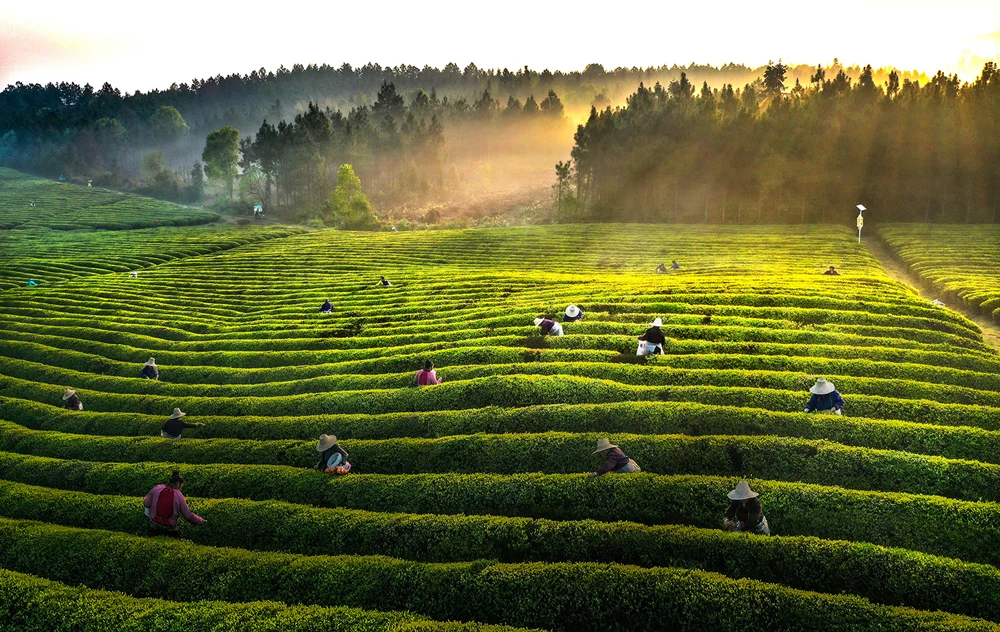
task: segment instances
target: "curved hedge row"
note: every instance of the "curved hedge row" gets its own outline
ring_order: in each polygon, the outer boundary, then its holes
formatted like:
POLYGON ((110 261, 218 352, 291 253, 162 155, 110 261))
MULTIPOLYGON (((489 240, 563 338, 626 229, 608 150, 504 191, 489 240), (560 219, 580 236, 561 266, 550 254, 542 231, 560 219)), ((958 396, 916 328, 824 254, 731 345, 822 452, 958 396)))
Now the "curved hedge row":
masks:
MULTIPOLYGON (((194 415, 274 416, 343 413, 380 413, 455 410, 492 406, 519 407, 550 404, 592 404, 628 401, 692 401, 706 404, 729 405, 738 402, 747 407, 784 411, 800 410, 807 399, 800 393, 759 388, 698 386, 631 386, 603 380, 570 376, 518 376, 481 377, 460 382, 447 382, 433 388, 405 388, 382 390, 341 391, 328 393, 267 397, 213 398, 118 394, 78 389, 80 396, 91 410, 169 414, 174 406, 194 415)), ((991 430, 1000 429, 1000 408, 954 404, 866 395, 849 396, 845 410, 847 414, 878 419, 901 419, 938 425, 973 426, 991 430)), ((0 396, 56 403, 61 393, 61 386, 0 375, 0 396)))
MULTIPOLYGON (((483 433, 534 433, 547 431, 646 434, 682 434, 692 436, 736 434, 786 436, 807 439, 827 439, 841 444, 1000 464, 1000 433, 976 428, 943 426, 820 414, 791 413, 682 402, 627 402, 607 404, 562 404, 512 408, 491 407, 453 411, 430 411, 417 413, 343 414, 302 417, 197 417, 207 425, 187 435, 194 439, 220 438, 258 441, 300 439, 309 442, 321 434, 332 432, 344 439, 432 438, 483 433)), ((24 400, 0 397, 0 419, 16 420, 25 427, 92 436, 157 436, 164 417, 133 413, 113 413, 75 412, 24 400)))
MULTIPOLYGON (((208 521, 204 526, 185 529, 185 537, 200 544, 316 555, 382 555, 428 562, 447 562, 495 559, 504 562, 614 562, 623 564, 691 568, 721 573, 733 578, 750 578, 818 592, 854 594, 879 603, 950 612, 1000 621, 1000 572, 994 567, 866 544, 798 536, 759 537, 723 531, 675 526, 648 526, 624 522, 566 521, 488 516, 389 514, 347 509, 325 509, 272 501, 189 499, 196 512, 208 521)), ((10 518, 42 520, 67 526, 144 533, 147 519, 139 513, 137 497, 94 495, 0 481, 0 515, 10 518)))
POLYGON ((4 566, 69 582, 87 581, 89 585, 175 600, 218 599, 226 601, 275 601, 414 611, 440 620, 457 619, 558 630, 603 631, 627 620, 630 629, 640 631, 663 630, 664 621, 677 630, 716 630, 761 617, 784 629, 827 629, 865 625, 884 630, 996 630, 997 626, 965 617, 876 605, 857 597, 816 594, 750 580, 732 580, 719 575, 697 571, 583 563, 528 564, 470 563, 432 564, 377 557, 315 557, 225 549, 104 532, 0 520, 0 561, 4 566))
MULTIPOLYGON (((160 359, 164 382, 208 384, 254 384, 311 379, 331 375, 356 374, 371 375, 412 371, 426 359, 432 359, 439 367, 525 363, 566 362, 602 363, 609 370, 617 370, 623 360, 635 361, 613 351, 566 349, 460 346, 421 353, 397 354, 381 358, 339 362, 335 364, 304 365, 254 369, 210 366, 170 365, 160 359)), ((971 389, 993 391, 1000 391, 1000 375, 939 366, 853 359, 749 355, 699 354, 662 356, 651 359, 646 367, 695 370, 779 371, 813 375, 841 375, 862 378, 896 379, 963 386, 971 389)), ((105 376, 136 378, 138 365, 145 357, 125 362, 65 349, 31 343, 0 340, 0 351, 7 360, 16 359, 65 370, 105 376)))
MULTIPOLYGON (((782 329, 718 324, 708 325, 669 324, 663 327, 669 342, 668 348, 683 341, 776 343, 802 345, 815 344, 864 347, 883 347, 937 351, 960 348, 968 354, 989 354, 990 349, 966 330, 964 336, 942 331, 925 342, 919 333, 912 336, 905 335, 919 324, 895 317, 885 323, 885 331, 893 333, 889 336, 875 336, 834 329, 782 329)), ((171 340, 170 353, 192 355, 200 353, 257 351, 264 352, 363 350, 378 345, 394 346, 447 342, 458 343, 472 339, 526 337, 535 335, 529 311, 506 323, 495 323, 488 327, 478 324, 460 329, 432 329, 422 332, 395 332, 388 336, 374 328, 364 329, 349 337, 252 338, 207 340, 171 340)), ((47 343, 61 340, 84 341, 96 344, 155 349, 163 346, 163 339, 123 331, 86 326, 24 325, 0 321, 0 331, 5 331, 10 338, 47 343)), ((639 315, 636 324, 598 321, 572 324, 566 328, 576 339, 600 341, 601 346, 620 347, 623 339, 629 341, 644 330, 642 323, 647 317, 639 315)))
MULTIPOLYGON (((35 362, 0 357, 0 371, 12 378, 55 384, 73 384, 75 388, 122 394, 145 394, 169 397, 271 397, 339 391, 406 388, 413 385, 415 371, 385 372, 375 375, 346 373, 261 384, 206 384, 136 379, 134 366, 131 378, 94 375, 88 372, 63 369, 35 362)), ((563 375, 611 381, 628 386, 703 386, 757 388, 802 392, 804 399, 816 376, 782 372, 723 369, 677 369, 665 366, 623 363, 612 365, 596 362, 524 362, 523 356, 519 362, 496 364, 439 366, 439 372, 451 382, 466 381, 486 377, 520 375, 563 375)), ((826 378, 833 381, 848 397, 871 395, 902 399, 923 399, 937 402, 1000 407, 1000 393, 986 389, 934 384, 915 380, 872 378, 827 374, 826 378)), ((164 369, 169 375, 173 378, 173 369, 164 369)), ((413 366, 420 366, 415 358, 413 366)))
POLYGON ((515 632, 515 628, 474 623, 438 623, 413 614, 367 611, 342 607, 292 606, 271 602, 231 603, 204 601, 185 603, 146 598, 142 599, 109 592, 67 585, 0 569, 0 629, 12 632, 178 632, 217 632, 221 630, 238 630, 242 632, 327 632, 332 624, 346 632, 515 632))
MULTIPOLYGON (((901 492, 922 487, 923 493, 968 500, 1000 501, 1000 466, 899 452, 850 447, 830 442, 778 437, 757 437, 733 435, 694 437, 679 435, 611 435, 612 441, 621 445, 650 474, 704 474, 761 478, 841 486, 846 488, 901 492)), ((355 473, 402 474, 437 473, 570 473, 597 469, 602 460, 593 451, 599 434, 542 433, 468 435, 428 439, 346 440, 355 473)), ((317 459, 313 441, 255 441, 230 439, 169 441, 159 438, 101 437, 29 430, 16 424, 0 421, 0 450, 57 458, 115 462, 169 461, 192 464, 228 463, 312 467, 317 459)))
MULTIPOLYGON (((361 475, 333 478, 315 471, 276 466, 220 465, 193 465, 182 468, 192 496, 231 497, 392 512, 516 516, 568 520, 595 519, 607 521, 623 520, 652 525, 673 523, 715 528, 728 505, 726 495, 737 479, 712 476, 661 476, 646 474, 589 479, 584 475, 554 475, 526 474, 503 476, 486 474, 361 475)), ((773 533, 787 535, 812 535, 826 539, 842 539, 911 549, 976 562, 1000 565, 1000 534, 995 527, 1000 505, 898 493, 861 491, 797 483, 750 481, 761 496, 773 533), (834 521, 828 508, 836 508, 834 521)), ((174 466, 157 463, 127 464, 68 461, 0 452, 0 478, 40 486, 102 494, 143 495, 153 486, 166 480, 174 466)))
MULTIPOLYGON (((691 340, 668 340, 666 352, 672 355, 715 353, 728 353, 756 355, 812 356, 834 358, 859 358, 868 360, 935 365, 982 372, 1000 371, 1000 360, 989 354, 965 350, 958 354, 950 344, 926 345, 922 348, 898 348, 890 346, 855 346, 847 342, 842 345, 816 343, 807 345, 777 342, 742 342, 691 340)), ((200 352, 197 356, 197 365, 242 368, 275 368, 284 366, 366 360, 397 354, 421 354, 455 347, 455 341, 411 342, 390 347, 380 346, 380 338, 374 338, 367 347, 355 349, 330 349, 294 350, 269 354, 253 350, 219 350, 200 352)), ((164 349, 162 342, 151 341, 142 347, 91 341, 83 339, 19 332, 9 332, 4 336, 21 344, 26 343, 58 348, 71 344, 74 350, 120 362, 135 362, 153 352, 160 362, 169 365, 183 365, 192 362, 193 353, 164 349)), ((528 346, 541 348, 607 351, 628 354, 635 353, 635 335, 570 335, 554 338, 537 338, 534 329, 526 327, 523 335, 490 335, 474 338, 477 345, 521 348, 528 346)))

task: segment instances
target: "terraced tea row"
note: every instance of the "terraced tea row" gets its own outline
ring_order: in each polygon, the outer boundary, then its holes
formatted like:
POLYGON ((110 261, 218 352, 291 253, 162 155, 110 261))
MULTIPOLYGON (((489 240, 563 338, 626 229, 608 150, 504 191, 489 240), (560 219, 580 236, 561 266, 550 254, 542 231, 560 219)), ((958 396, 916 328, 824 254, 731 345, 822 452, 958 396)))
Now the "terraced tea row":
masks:
MULTIPOLYGON (((0 230, 0 247, 3 251, 3 266, 0 270, 0 290, 26 286, 31 279, 42 286, 97 274, 115 273, 121 276, 123 290, 129 282, 138 281, 127 276, 130 271, 137 270, 142 276, 147 268, 175 259, 202 255, 233 248, 257 241, 282 237, 299 232, 290 228, 252 229, 234 226, 151 229, 121 231, 55 231, 47 229, 0 230)), ((49 297, 47 311, 59 309, 58 298, 49 297)), ((66 286, 58 297, 72 297, 76 290, 66 286)), ((86 284, 88 280, 82 279, 77 283, 86 284)))
POLYGON ((879 229, 879 235, 908 268, 937 290, 945 303, 957 302, 979 311, 1000 323, 1000 276, 997 272, 1000 267, 1000 227, 993 225, 926 225, 910 224, 889 226, 879 229))
POLYGON ((103 189, 50 181, 0 167, 0 229, 46 228, 60 230, 95 229, 120 230, 161 226, 185 226, 211 223, 220 219, 217 214, 164 201, 103 189))
POLYGON ((0 566, 63 582, 129 592, 134 598, 256 600, 414 612, 427 618, 564 630, 600 630, 625 620, 635 629, 718 629, 757 619, 784 629, 879 626, 883 629, 995 629, 966 615, 1000 622, 997 588, 1000 452, 1000 360, 971 322, 892 281, 851 235, 818 228, 558 227, 370 235, 329 231, 286 235, 150 265, 135 280, 98 271, 67 293, 58 285, 6 290, 0 324, 0 533, 0 566), (145 524, 136 499, 180 466, 192 507, 210 522, 187 532, 197 545, 138 538, 145 524), (745 477, 760 494, 774 539, 717 531, 729 488, 745 477), (608 436, 643 466, 643 474, 585 477, 599 462, 592 445, 608 436), (344 478, 312 471, 318 434, 338 434, 354 467, 344 478), (843 416, 803 414, 808 388, 819 375, 833 380, 847 399, 843 416), (584 308, 585 320, 565 324, 565 336, 541 336, 531 319, 561 314, 569 303, 584 308), (175 406, 204 424, 175 441, 159 438, 160 425, 175 406), (661 317, 665 356, 637 357, 635 337, 661 317), (445 383, 415 389, 413 374, 430 358, 445 383), (86 406, 82 413, 59 408, 63 387, 74 387, 86 406), (57 565, 34 561, 70 544, 81 550, 57 565), (140 379, 140 365, 155 355, 160 381, 140 379), (660 258, 680 260, 680 271, 652 274, 660 258), (166 575, 190 578, 184 588, 164 582, 166 575), (317 311, 327 297, 335 306, 328 316, 317 311), (841 277, 819 274, 833 263, 841 277))

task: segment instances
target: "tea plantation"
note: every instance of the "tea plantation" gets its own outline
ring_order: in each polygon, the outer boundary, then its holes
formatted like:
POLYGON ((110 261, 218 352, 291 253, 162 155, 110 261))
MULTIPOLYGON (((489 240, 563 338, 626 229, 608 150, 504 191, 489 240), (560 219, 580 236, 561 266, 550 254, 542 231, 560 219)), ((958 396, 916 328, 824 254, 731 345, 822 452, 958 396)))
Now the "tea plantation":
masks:
POLYGON ((896 256, 916 274, 939 292, 945 302, 957 302, 979 311, 1000 324, 1000 225, 936 225, 910 224, 880 228, 879 235, 893 250, 896 256))
MULTIPOLYGON (((845 227, 560 226, 484 230, 370 233, 228 226, 58 231, 18 226, 3 231, 0 360, 0 630, 501 630, 721 630, 750 625, 779 630, 997 630, 1000 617, 1000 359, 973 323, 893 280, 845 227), (182 526, 182 540, 148 536, 141 499, 179 467, 189 504, 208 524, 182 526), (742 478, 759 492, 772 537, 726 532, 720 527, 729 491, 742 478), (607 436, 642 466, 643 473, 587 478, 602 463, 594 444, 607 436), (846 400, 843 416, 803 413, 809 388, 820 375, 834 382, 846 400), (339 477, 313 470, 321 433, 335 434, 350 455, 352 473, 339 477), (665 356, 636 358, 636 338, 656 316, 664 319, 665 356), (585 310, 584 321, 564 324, 565 336, 540 336, 533 318, 560 314, 571 303, 585 310), (159 429, 176 406, 204 427, 186 429, 181 440, 161 439, 159 429), (427 359, 435 361, 442 385, 414 387, 414 375, 427 359), (61 395, 76 388, 85 410, 65 411, 61 395), (138 377, 148 356, 157 358, 159 381, 138 377), (664 275, 652 271, 673 259, 682 267, 664 275), (318 313, 325 298, 334 304, 332 315, 318 313), (832 264, 842 276, 821 275, 832 264)), ((22 215, 1 187, 0 221, 16 224, 22 215)))

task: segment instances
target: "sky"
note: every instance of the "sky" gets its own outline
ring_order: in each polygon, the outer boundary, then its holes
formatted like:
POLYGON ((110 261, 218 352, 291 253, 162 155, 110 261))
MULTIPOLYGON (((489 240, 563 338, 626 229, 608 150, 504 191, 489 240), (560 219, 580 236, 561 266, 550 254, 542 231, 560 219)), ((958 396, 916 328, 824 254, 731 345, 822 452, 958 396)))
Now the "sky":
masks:
POLYGON ((128 92, 164 87, 196 78, 301 64, 362 65, 366 63, 444 66, 449 62, 486 68, 582 70, 589 62, 611 67, 734 62, 755 66, 780 58, 787 63, 829 63, 836 57, 843 63, 959 73, 964 80, 976 77, 986 60, 1000 60, 1000 0, 866 0, 813 2, 786 0, 751 2, 726 0, 677 2, 670 0, 618 2, 523 2, 489 3, 449 0, 350 2, 299 0, 292 2, 176 0, 170 3, 114 0, 48 0, 44 2, 0 0, 0 87, 13 83, 73 81, 99 86, 106 81, 128 92))

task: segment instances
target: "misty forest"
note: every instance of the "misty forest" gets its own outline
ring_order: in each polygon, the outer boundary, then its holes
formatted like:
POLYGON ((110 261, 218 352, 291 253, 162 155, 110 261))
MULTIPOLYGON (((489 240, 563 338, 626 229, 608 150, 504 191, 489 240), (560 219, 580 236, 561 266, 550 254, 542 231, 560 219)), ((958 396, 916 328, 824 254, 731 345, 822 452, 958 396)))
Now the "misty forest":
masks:
POLYGON ((836 61, 826 66, 789 66, 779 61, 756 69, 741 65, 605 69, 597 63, 575 72, 444 67, 304 66, 210 78, 127 95, 107 83, 99 89, 67 83, 10 85, 0 95, 0 164, 49 177, 125 190, 244 215, 260 204, 268 218, 345 228, 487 225, 532 222, 704 222, 709 223, 848 222, 858 200, 878 209, 880 221, 997 222, 1000 209, 1000 71, 990 62, 970 84, 939 72, 932 76, 888 68, 844 67, 836 61))

